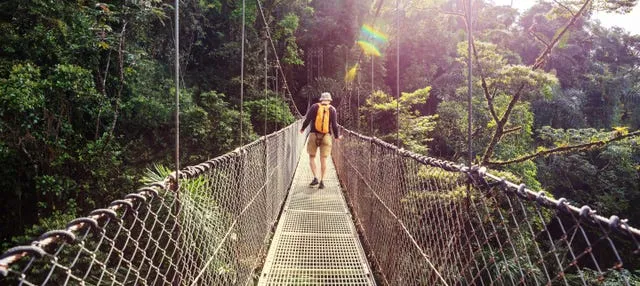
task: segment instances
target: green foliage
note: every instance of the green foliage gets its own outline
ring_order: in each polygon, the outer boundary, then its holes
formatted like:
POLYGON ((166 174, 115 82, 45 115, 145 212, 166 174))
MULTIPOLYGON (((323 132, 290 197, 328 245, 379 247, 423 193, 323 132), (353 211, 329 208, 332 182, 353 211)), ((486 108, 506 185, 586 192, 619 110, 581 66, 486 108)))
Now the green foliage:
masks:
POLYGON ((0 111, 0 116, 9 115, 21 115, 27 112, 31 113, 40 108, 44 105, 44 96, 42 90, 42 85, 40 77, 40 70, 36 67, 30 64, 23 65, 19 64, 12 67, 9 77, 6 79, 0 79, 0 105, 2 109, 0 111))
POLYGON ((338 80, 331 78, 323 77, 319 77, 314 80, 303 87, 302 88, 299 93, 298 96, 306 101, 306 103, 310 105, 314 103, 319 99, 320 95, 324 92, 328 92, 332 94, 332 98, 334 103, 343 101, 341 97, 342 91, 342 84, 338 80))
MULTIPOLYGON (((474 42, 478 55, 478 62, 473 61, 475 66, 480 65, 485 78, 488 90, 493 94, 503 94, 514 96, 521 89, 522 96, 524 100, 530 100, 538 98, 549 98, 551 95, 552 88, 558 84, 557 78, 553 75, 547 72, 534 70, 531 67, 522 65, 508 58, 514 58, 511 51, 502 49, 495 44, 476 41, 474 42)), ((465 63, 467 53, 466 48, 468 43, 462 42, 458 44, 459 62, 465 63)), ((478 83, 480 77, 476 72, 476 89, 481 90, 482 88, 478 83)))
MULTIPOLYGON (((209 191, 209 187, 217 181, 228 181, 230 176, 229 172, 235 172, 235 170, 222 168, 223 169, 215 169, 207 175, 181 181, 180 206, 180 214, 179 218, 181 227, 179 234, 181 238, 181 247, 194 248, 212 258, 217 251, 227 252, 227 249, 218 249, 218 243, 224 238, 233 222, 234 214, 228 209, 209 191), (205 244, 200 240, 203 235, 209 239, 205 244)), ((237 265, 225 259, 217 259, 209 262, 210 266, 202 270, 209 275, 224 276, 234 280, 237 270, 237 265)), ((148 168, 141 182, 149 183, 162 181, 175 170, 156 163, 152 168, 148 168)), ((230 235, 230 241, 237 240, 238 233, 233 231, 230 235)))
POLYGON ((199 5, 204 9, 213 9, 217 12, 219 12, 222 7, 222 3, 218 0, 199 0, 199 5))
MULTIPOLYGON (((467 148, 466 139, 467 141, 466 131, 468 127, 468 112, 462 104, 452 101, 446 101, 438 104, 437 114, 439 115, 440 119, 437 124, 434 134, 436 134, 434 147, 438 153, 453 160, 458 160, 464 155, 467 148)), ((473 154, 483 151, 479 148, 479 144, 474 144, 473 154)), ((482 108, 475 104, 474 103, 474 108, 482 108)))
POLYGON ((411 93, 402 93, 399 100, 381 91, 376 91, 366 100, 366 104, 363 108, 365 118, 373 117, 374 126, 371 126, 377 136, 389 142, 395 143, 396 139, 396 131, 399 127, 399 137, 401 145, 406 148, 415 152, 424 154, 428 151, 428 147, 427 143, 432 140, 429 136, 431 132, 435 129, 437 115, 423 116, 418 109, 418 106, 425 103, 429 97, 430 87, 426 87, 415 91, 411 93), (399 122, 395 119, 399 117, 399 122))
MULTIPOLYGON (((518 64, 511 64, 516 57, 510 56, 512 52, 506 51, 494 44, 477 41, 475 42, 478 58, 486 84, 486 90, 490 92, 488 101, 480 76, 476 73, 473 84, 474 92, 472 102, 474 113, 472 131, 474 144, 472 150, 475 157, 479 160, 494 135, 498 123, 491 114, 490 109, 494 111, 497 118, 501 120, 508 108, 512 108, 510 115, 507 120, 504 130, 513 130, 502 135, 492 157, 500 159, 515 158, 530 152, 533 141, 533 134, 534 116, 529 101, 537 99, 549 98, 553 88, 558 83, 554 75, 541 71, 535 71, 529 67, 518 64), (518 93, 521 99, 510 107, 513 99, 518 93)), ((453 160, 458 160, 464 157, 468 147, 465 143, 467 139, 468 118, 466 102, 461 101, 442 102, 438 107, 440 118, 436 133, 440 137, 437 142, 446 145, 453 160)), ((524 183, 533 188, 538 189, 540 185, 536 178, 537 172, 535 164, 530 162, 525 162, 508 166, 507 170, 522 177, 524 183)), ((462 42, 458 46, 459 62, 463 63, 466 52, 466 44, 462 42)), ((456 90, 460 97, 467 93, 467 86, 461 86, 456 90)))
MULTIPOLYGON (((640 212, 633 207, 640 201, 640 193, 636 192, 640 187, 640 173, 636 170, 639 164, 637 160, 640 156, 640 139, 631 137, 611 144, 602 149, 586 149, 567 154, 553 155, 537 161, 540 168, 540 179, 544 187, 556 195, 569 198, 579 204, 587 204, 595 207, 602 212, 607 213, 623 214, 637 224, 640 220, 640 212)), ((545 127, 540 130, 539 143, 544 148, 550 148, 605 140, 617 135, 620 131, 609 132, 593 129, 572 129, 564 130, 545 127)), ((625 128, 620 128, 623 132, 625 128)))
POLYGON ((278 130, 283 127, 293 123, 295 119, 287 103, 280 97, 271 93, 267 99, 261 99, 250 101, 245 103, 245 108, 251 115, 251 121, 257 134, 268 134, 278 130))
POLYGON ((601 0, 599 1, 594 1, 594 8, 603 11, 614 12, 622 14, 631 12, 634 7, 638 4, 638 0, 619 0, 615 1, 607 0, 601 0))
MULTIPOLYGON (((184 163, 191 164, 206 160, 215 156, 231 150, 239 145, 241 139, 238 127, 240 116, 240 111, 236 109, 231 108, 229 103, 225 99, 225 95, 214 91, 206 92, 197 95, 190 95, 186 90, 183 94, 184 109, 182 116, 182 122, 181 135, 183 139, 183 146, 188 150, 194 150, 185 155, 184 163), (193 98, 191 102, 190 97, 193 98)), ((252 129, 250 118, 250 114, 245 113, 242 119, 244 128, 242 136, 245 144, 257 138, 252 129)))
MULTIPOLYGON (((582 274, 584 278, 588 285, 602 285, 607 286, 626 285, 624 284, 633 285, 640 285, 640 273, 637 271, 630 271, 626 269, 623 269, 619 271, 609 269, 603 272, 604 275, 600 275, 597 271, 590 269, 586 268, 582 270, 582 274)), ((566 279, 570 282, 578 283, 582 283, 583 279, 577 274, 568 274, 566 279)))
POLYGON ((278 24, 278 29, 274 36, 277 38, 285 38, 286 48, 285 54, 283 58, 283 62, 292 65, 301 65, 304 63, 300 57, 302 52, 298 47, 295 36, 294 35, 299 26, 299 20, 298 16, 292 13, 288 13, 278 24))
POLYGON ((587 119, 584 113, 584 105, 586 96, 583 91, 571 88, 566 90, 555 89, 551 92, 555 93, 549 100, 548 98, 532 101, 532 110, 535 115, 535 122, 534 129, 544 126, 550 126, 556 128, 585 128, 587 119))
MULTIPOLYGON (((172 71, 173 63, 173 34, 170 29, 173 7, 161 1, 47 1, 5 1, 0 4, 0 40, 3 44, 0 53, 0 164, 6 167, 0 172, 0 186, 5 192, 0 208, 6 215, 0 218, 0 242, 5 243, 53 215, 51 219, 88 213, 91 209, 103 206, 136 188, 146 168, 155 163, 168 165, 173 162, 174 112, 172 71)), ((250 104, 241 120, 239 109, 239 55, 241 11, 240 3, 213 0, 181 1, 181 26, 182 104, 182 163, 187 164, 211 158, 240 145, 239 122, 243 122, 243 143, 256 139, 251 120, 263 117, 260 100, 250 104)), ((302 53, 296 42, 302 15, 311 15, 306 1, 291 0, 265 4, 267 21, 280 38, 273 43, 284 63, 299 65, 302 53)), ((259 98, 263 93, 263 55, 261 33, 263 25, 255 2, 250 2, 246 12, 245 98, 259 98)), ((267 102, 271 129, 293 121, 287 106, 275 99, 267 102)))
POLYGON ((14 246, 29 244, 35 238, 48 231, 58 229, 62 229, 72 220, 76 218, 78 214, 72 204, 67 211, 56 211, 39 220, 38 222, 25 229, 24 233, 14 236, 8 241, 0 244, 1 249, 7 249, 14 246))
POLYGON ((153 167, 148 167, 145 172, 145 173, 140 182, 143 184, 150 184, 164 181, 171 173, 175 171, 161 164, 153 164, 153 167))

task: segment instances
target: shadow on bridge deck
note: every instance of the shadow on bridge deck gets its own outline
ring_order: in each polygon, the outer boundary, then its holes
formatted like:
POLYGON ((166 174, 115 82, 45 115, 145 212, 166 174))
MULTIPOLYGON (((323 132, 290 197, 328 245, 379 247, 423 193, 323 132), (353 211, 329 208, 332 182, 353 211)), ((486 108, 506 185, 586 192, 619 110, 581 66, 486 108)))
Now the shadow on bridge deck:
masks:
POLYGON ((309 157, 304 153, 301 158, 286 202, 267 256, 258 285, 375 285, 373 277, 339 184, 335 168, 330 159, 325 181, 326 188, 322 190, 308 185, 313 177, 309 167, 309 157))

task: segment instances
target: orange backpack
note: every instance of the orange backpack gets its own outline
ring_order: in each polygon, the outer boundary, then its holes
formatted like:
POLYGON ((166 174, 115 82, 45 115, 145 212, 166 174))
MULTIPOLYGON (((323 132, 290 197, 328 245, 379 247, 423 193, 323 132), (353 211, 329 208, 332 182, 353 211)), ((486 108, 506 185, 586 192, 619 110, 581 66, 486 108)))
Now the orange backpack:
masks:
POLYGON ((319 104, 316 117, 315 120, 315 127, 316 131, 321 132, 319 133, 325 134, 329 133, 329 125, 330 109, 330 105, 325 105, 319 104))

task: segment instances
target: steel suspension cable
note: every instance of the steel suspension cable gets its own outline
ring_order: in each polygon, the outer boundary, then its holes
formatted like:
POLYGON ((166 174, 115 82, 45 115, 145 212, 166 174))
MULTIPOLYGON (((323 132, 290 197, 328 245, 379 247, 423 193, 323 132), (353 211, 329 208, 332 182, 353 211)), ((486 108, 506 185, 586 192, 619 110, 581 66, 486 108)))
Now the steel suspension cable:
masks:
MULTIPOLYGON (((380 13, 382 7, 384 3, 384 0, 381 0, 377 3, 375 13, 371 22, 371 27, 375 26, 375 23, 380 13)), ((362 49, 358 55, 356 62, 356 63, 360 64, 361 60, 363 54, 367 55, 366 54, 362 49)))
MULTIPOLYGON (((299 110, 296 105, 290 90, 288 86, 284 72, 282 69, 275 45, 271 36, 270 30, 260 0, 256 0, 261 15, 265 26, 265 30, 275 56, 276 61, 277 65, 277 70, 282 74, 284 86, 288 95, 294 110, 296 116, 301 117, 301 114, 299 110)), ((276 74, 277 76, 277 71, 276 74)))
POLYGON ((396 92, 397 96, 396 109, 396 121, 397 127, 396 142, 396 146, 400 147, 400 99, 401 95, 400 90, 400 78, 399 74, 400 66, 400 23, 400 15, 399 4, 400 0, 396 0, 396 33, 397 31, 396 38, 396 92))
POLYGON ((179 126, 179 106, 180 84, 179 80, 180 76, 179 49, 179 0, 175 0, 175 53, 175 90, 176 88, 175 97, 176 110, 175 113, 175 123, 176 127, 175 136, 175 163, 176 173, 175 177, 176 191, 179 185, 179 172, 180 168, 179 145, 180 140, 179 135, 180 131, 179 126))
POLYGON ((264 83, 265 101, 264 114, 264 134, 266 137, 267 133, 267 125, 268 97, 268 44, 266 39, 265 37, 264 44, 264 62, 265 66, 264 83))
MULTIPOLYGON (((372 55, 370 56, 371 60, 371 90, 370 99, 373 95, 374 91, 374 56, 372 55)), ((370 110, 369 118, 370 136, 374 137, 373 130, 374 132, 373 125, 373 107, 371 111, 370 110)))
POLYGON ((243 144, 243 115, 244 93, 244 67, 245 45, 245 24, 246 26, 245 19, 245 0, 242 0, 242 23, 241 42, 242 40, 241 49, 241 78, 240 101, 240 130, 239 128, 240 136, 240 146, 244 145, 243 144))
POLYGON ((472 65, 472 26, 472 0, 468 0, 467 15, 468 19, 467 20, 468 30, 467 34, 468 48, 468 79, 467 77, 468 85, 468 100, 467 104, 468 110, 468 126, 467 130, 468 142, 468 166, 472 166, 472 130, 472 121, 473 123, 472 114, 472 74, 473 70, 472 65))
MULTIPOLYGON (((376 10, 372 20, 371 24, 373 27, 380 13, 384 0, 380 0, 377 4, 376 6, 376 10)), ((371 90, 372 90, 371 94, 373 94, 374 87, 373 80, 374 80, 373 75, 373 56, 371 56, 372 66, 371 83, 372 87, 371 90)), ((358 132, 361 132, 360 127, 360 123, 359 102, 358 103, 358 108, 357 112, 358 116, 357 121, 357 127, 358 132)), ((370 113, 369 115, 370 135, 373 136, 372 118, 372 114, 370 113)), ((366 53, 362 52, 361 50, 357 57, 356 64, 359 65, 362 60, 362 55, 366 53)), ((358 77, 359 73, 359 67, 358 70, 356 74, 358 77)), ((358 88, 359 88, 360 82, 358 82, 358 88)), ((358 100, 359 100, 359 96, 358 95, 358 100)), ((357 90, 359 93, 359 89, 357 90)))
POLYGON ((360 114, 359 110, 360 106, 360 86, 361 82, 360 81, 360 77, 359 73, 360 67, 358 66, 356 71, 357 87, 356 85, 357 101, 357 113, 356 111, 357 118, 356 116, 357 122, 356 120, 357 124, 357 132, 361 132, 360 127, 360 114))

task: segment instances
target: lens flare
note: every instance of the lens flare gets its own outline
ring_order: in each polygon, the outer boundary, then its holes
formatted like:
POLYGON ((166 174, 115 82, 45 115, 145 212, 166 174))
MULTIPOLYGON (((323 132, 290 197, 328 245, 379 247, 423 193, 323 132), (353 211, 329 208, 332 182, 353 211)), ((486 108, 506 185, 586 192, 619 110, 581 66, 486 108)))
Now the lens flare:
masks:
POLYGON ((388 40, 388 36, 372 27, 372 26, 366 24, 361 27, 361 31, 362 35, 370 38, 376 41, 383 42, 387 42, 388 40))
POLYGON ((356 76, 359 65, 360 64, 356 64, 351 68, 349 69, 345 75, 344 81, 347 83, 349 83, 353 82, 356 76))
POLYGON ((377 56, 377 57, 381 56, 381 51, 380 53, 379 49, 373 44, 365 41, 359 40, 361 41, 357 41, 358 45, 360 46, 366 55, 373 56, 377 56))

